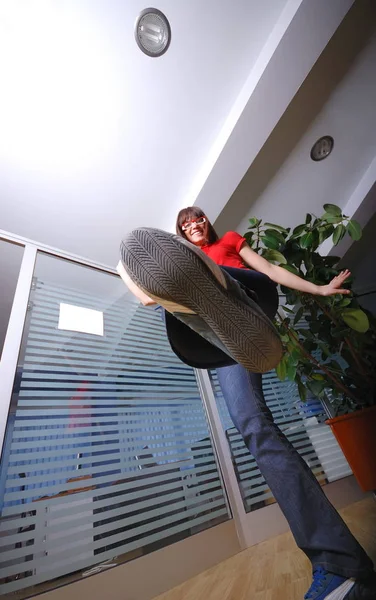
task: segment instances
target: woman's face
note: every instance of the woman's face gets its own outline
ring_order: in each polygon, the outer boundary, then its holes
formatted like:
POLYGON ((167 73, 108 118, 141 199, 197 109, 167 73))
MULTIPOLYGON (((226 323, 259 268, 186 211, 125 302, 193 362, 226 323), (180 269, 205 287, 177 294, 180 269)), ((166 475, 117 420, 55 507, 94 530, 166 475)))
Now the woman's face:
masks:
POLYGON ((195 217, 184 222, 182 227, 185 235, 188 240, 192 243, 198 246, 204 245, 208 240, 208 221, 205 216, 203 217, 195 217))

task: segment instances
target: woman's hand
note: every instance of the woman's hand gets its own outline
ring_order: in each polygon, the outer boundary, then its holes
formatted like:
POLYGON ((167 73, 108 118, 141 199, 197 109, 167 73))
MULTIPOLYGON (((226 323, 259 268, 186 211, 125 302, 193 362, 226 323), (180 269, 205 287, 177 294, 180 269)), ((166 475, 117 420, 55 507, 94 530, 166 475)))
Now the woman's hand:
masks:
POLYGON ((320 286, 318 286, 318 294, 324 296, 329 296, 337 294, 350 294, 350 290, 341 287, 351 274, 351 272, 346 269, 332 279, 329 284, 320 286))

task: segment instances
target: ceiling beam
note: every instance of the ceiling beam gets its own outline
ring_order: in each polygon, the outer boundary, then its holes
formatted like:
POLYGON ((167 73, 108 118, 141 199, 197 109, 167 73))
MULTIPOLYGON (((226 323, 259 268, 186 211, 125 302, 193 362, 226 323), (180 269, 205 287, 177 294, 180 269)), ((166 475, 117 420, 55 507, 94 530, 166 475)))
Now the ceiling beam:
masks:
POLYGON ((271 133, 306 77, 352 5, 354 0, 289 0, 249 75, 210 151, 201 169, 197 174, 183 203, 184 206, 195 204, 203 208, 213 222, 221 212, 271 133))

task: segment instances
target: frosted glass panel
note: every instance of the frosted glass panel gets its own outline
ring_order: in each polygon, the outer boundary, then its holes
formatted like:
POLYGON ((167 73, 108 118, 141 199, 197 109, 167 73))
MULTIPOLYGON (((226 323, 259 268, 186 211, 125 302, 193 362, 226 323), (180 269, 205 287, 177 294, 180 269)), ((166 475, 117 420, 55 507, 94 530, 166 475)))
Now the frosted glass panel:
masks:
POLYGON ((118 277, 44 255, 38 254, 15 385, 1 470, 0 573, 1 593, 27 597, 44 589, 64 583, 68 575, 74 579, 142 555, 227 520, 230 516, 194 371, 179 361, 170 350, 159 311, 140 306, 127 291, 118 277), (103 335, 59 328, 60 304, 67 304, 103 314, 103 335))

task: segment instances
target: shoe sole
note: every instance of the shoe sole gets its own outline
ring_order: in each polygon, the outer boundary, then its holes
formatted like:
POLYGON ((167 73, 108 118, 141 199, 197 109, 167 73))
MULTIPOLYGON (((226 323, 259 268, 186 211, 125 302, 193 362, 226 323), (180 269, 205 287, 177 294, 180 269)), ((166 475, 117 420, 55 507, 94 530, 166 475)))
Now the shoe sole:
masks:
POLYGON ((327 596, 326 595, 325 600, 344 600, 349 597, 348 595, 350 591, 354 586, 355 584, 354 580, 350 579, 348 579, 340 586, 334 590, 327 596))
POLYGON ((276 329, 257 304, 244 293, 244 302, 229 290, 224 272, 204 253, 182 238, 157 229, 140 228, 131 232, 121 244, 121 256, 124 267, 131 279, 147 294, 171 313, 193 313, 202 318, 209 326, 236 361, 250 371, 263 373, 275 368, 282 358, 282 345, 276 329))

